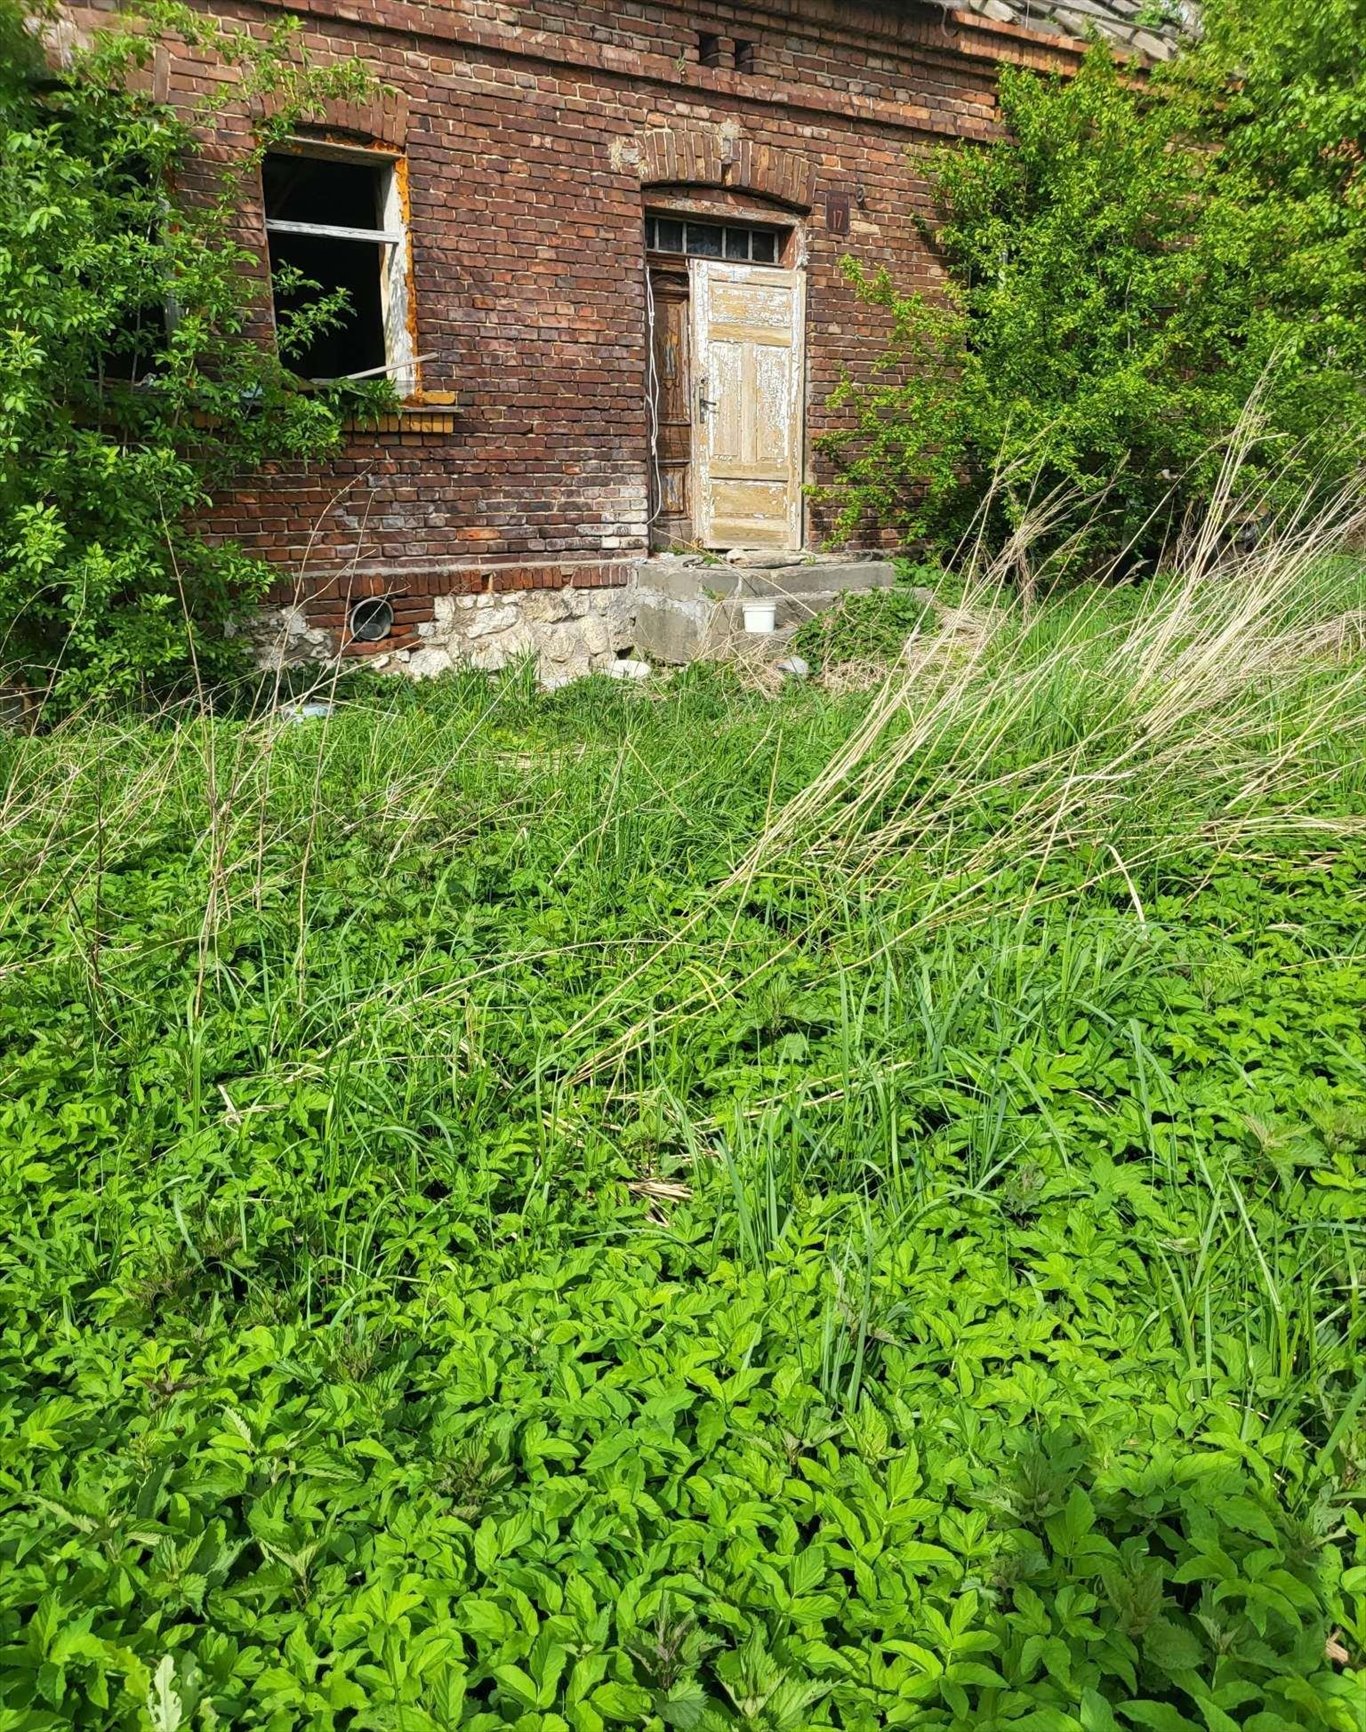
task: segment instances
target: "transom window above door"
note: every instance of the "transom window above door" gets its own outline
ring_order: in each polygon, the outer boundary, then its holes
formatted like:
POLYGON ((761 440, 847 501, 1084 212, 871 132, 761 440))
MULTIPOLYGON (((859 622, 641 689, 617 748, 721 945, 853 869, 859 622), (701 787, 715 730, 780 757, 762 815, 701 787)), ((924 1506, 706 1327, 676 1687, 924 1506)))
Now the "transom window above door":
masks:
POLYGON ((651 214, 645 218, 646 250, 650 252, 774 264, 778 262, 780 235, 776 229, 743 226, 706 220, 651 214))

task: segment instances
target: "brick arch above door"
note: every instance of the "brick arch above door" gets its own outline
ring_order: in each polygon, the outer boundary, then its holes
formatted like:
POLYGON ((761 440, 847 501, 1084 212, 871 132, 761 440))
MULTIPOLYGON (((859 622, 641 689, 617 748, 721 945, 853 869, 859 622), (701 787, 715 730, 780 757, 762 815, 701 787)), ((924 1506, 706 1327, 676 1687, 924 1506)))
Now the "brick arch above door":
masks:
POLYGON ((639 139, 637 161, 642 186, 676 184, 716 187, 766 198, 797 211, 809 211, 814 200, 815 163, 800 152, 753 141, 731 126, 678 126, 649 129, 639 139))

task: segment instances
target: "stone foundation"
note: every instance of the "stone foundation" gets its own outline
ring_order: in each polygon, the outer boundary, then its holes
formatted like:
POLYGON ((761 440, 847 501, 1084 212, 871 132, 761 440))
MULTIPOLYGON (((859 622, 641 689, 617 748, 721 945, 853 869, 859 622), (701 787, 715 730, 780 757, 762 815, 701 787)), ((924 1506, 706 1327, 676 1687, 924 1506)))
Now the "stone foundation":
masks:
POLYGON ((256 668, 264 672, 276 672, 330 662, 335 654, 334 634, 311 622, 303 605, 261 606, 238 624, 227 626, 227 636, 240 636, 248 641, 256 668))
MULTIPOLYGON (((461 667, 496 672, 521 659, 534 658, 540 684, 549 690, 608 668, 633 647, 636 606, 635 588, 596 589, 567 588, 471 595, 437 595, 430 604, 432 616, 416 625, 417 641, 389 650, 380 642, 366 659, 370 668, 423 680, 461 667)), ((336 651, 335 634, 310 624, 302 606, 265 608, 242 629, 252 642, 257 665, 268 671, 328 662, 336 651)))
POLYGON ((890 588, 896 580, 893 565, 871 553, 793 554, 736 550, 721 560, 690 555, 658 555, 637 566, 634 585, 634 638, 637 651, 654 663, 685 664, 696 660, 777 659, 786 655, 788 640, 805 621, 830 607, 848 592, 890 588), (769 599, 775 603, 776 631, 766 636, 751 636, 744 631, 743 606, 745 599, 769 599))
POLYGON ((774 661, 786 655, 789 639, 802 623, 852 591, 889 588, 895 581, 892 565, 871 554, 739 554, 720 560, 695 556, 658 556, 635 565, 629 582, 608 587, 585 587, 577 582, 533 589, 391 597, 396 617, 393 637, 372 644, 346 640, 343 631, 321 624, 311 602, 263 607, 242 629, 251 642, 258 667, 268 672, 307 668, 362 655, 372 669, 421 680, 464 667, 493 673, 528 657, 535 662, 540 685, 549 690, 594 673, 632 670, 644 664, 683 664, 696 660, 774 661), (756 597, 774 600, 777 630, 765 636, 744 633, 743 600, 756 597))

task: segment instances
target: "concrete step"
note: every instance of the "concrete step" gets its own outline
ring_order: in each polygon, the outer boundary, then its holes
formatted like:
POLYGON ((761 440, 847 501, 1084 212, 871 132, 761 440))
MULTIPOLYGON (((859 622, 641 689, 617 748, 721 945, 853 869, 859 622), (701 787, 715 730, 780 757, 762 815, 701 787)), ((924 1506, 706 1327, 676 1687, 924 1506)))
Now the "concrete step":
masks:
POLYGON ((775 615, 776 630, 768 635, 745 632, 742 604, 737 601, 716 601, 703 598, 683 599, 657 593, 638 592, 633 638, 637 650, 655 662, 683 664, 699 659, 724 659, 731 644, 740 638, 752 643, 761 637, 786 642, 805 620, 839 598, 835 593, 797 598, 778 597, 775 615))
POLYGON ((664 556, 641 562, 634 579, 639 590, 682 600, 742 597, 811 597, 892 586, 896 578, 892 564, 884 559, 838 560, 821 559, 769 568, 741 568, 722 563, 692 563, 697 556, 664 556))
POLYGON ((634 634, 637 649, 654 662, 682 664, 698 659, 724 659, 742 649, 746 655, 761 653, 757 639, 768 634, 745 634, 743 620, 743 599, 775 599, 777 628, 771 646, 775 657, 784 650, 791 635, 805 620, 835 604, 846 593, 891 587, 896 579, 892 565, 884 559, 833 560, 827 557, 775 567, 750 568, 714 563, 696 563, 697 556, 663 556, 642 563, 637 572, 634 634))

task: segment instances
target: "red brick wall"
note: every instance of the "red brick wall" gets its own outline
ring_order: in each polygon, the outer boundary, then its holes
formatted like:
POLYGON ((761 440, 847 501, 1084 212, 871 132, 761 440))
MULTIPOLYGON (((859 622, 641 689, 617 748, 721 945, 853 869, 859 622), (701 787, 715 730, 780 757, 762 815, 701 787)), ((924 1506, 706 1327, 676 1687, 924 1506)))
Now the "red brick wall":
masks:
MULTIPOLYGON (((360 58, 397 91, 372 112, 332 115, 334 125, 403 141, 408 158, 417 345, 424 393, 457 400, 423 431, 356 434, 344 458, 310 473, 267 472, 217 508, 209 526, 280 563, 283 590, 319 591, 320 618, 338 619, 337 585, 407 596, 530 584, 622 581, 648 541, 642 176, 656 178, 676 146, 744 198, 759 185, 810 207, 787 211, 804 226, 808 288, 808 441, 830 423, 823 403, 844 369, 864 372, 880 351, 879 321, 853 298, 838 272, 842 253, 890 268, 901 284, 934 287, 938 271, 914 221, 928 212, 914 154, 939 139, 984 137, 993 129, 996 62, 1003 57, 1045 66, 1071 63, 1072 49, 930 6, 782 0, 772 6, 564 0, 518 5, 496 0, 294 0, 314 51, 360 58), (697 64, 699 29, 757 43, 753 75, 697 64), (827 233, 824 201, 831 190, 857 196, 848 237, 827 233)), ((163 65, 158 78, 174 100, 188 100, 220 74, 186 53, 163 65)), ((263 27, 277 7, 224 2, 215 11, 263 27)), ((264 256, 260 210, 243 211, 245 231, 264 256)), ((225 149, 241 116, 225 121, 225 149)))

